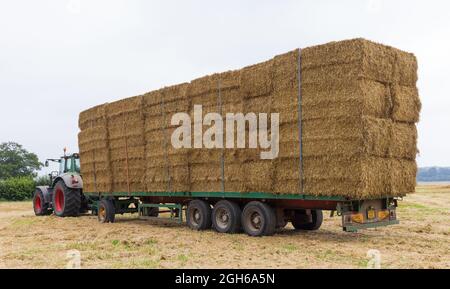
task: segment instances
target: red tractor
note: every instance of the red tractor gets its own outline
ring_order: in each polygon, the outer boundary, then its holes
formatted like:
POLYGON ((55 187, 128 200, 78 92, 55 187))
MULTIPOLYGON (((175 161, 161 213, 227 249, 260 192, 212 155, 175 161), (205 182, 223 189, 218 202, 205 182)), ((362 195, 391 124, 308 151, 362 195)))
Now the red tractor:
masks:
POLYGON ((59 163, 59 171, 53 171, 50 175, 49 186, 39 186, 37 187, 33 197, 33 203, 34 211, 37 216, 48 215, 54 212, 58 217, 76 216, 81 213, 86 212, 88 208, 86 199, 82 193, 83 183, 80 173, 80 161, 79 154, 76 153, 68 156, 65 155, 59 159, 47 159, 44 165, 48 167, 50 161, 59 163))

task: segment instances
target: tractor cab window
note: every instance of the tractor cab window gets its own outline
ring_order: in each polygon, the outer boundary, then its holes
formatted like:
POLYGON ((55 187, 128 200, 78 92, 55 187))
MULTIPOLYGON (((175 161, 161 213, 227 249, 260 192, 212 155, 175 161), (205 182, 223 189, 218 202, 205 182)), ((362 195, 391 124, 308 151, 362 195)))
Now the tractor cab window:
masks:
POLYGON ((65 158, 61 158, 61 160, 59 162, 59 173, 62 174, 66 172, 67 164, 67 160, 65 158))
POLYGON ((74 160, 74 164, 75 172, 80 173, 80 160, 79 158, 75 158, 74 160))

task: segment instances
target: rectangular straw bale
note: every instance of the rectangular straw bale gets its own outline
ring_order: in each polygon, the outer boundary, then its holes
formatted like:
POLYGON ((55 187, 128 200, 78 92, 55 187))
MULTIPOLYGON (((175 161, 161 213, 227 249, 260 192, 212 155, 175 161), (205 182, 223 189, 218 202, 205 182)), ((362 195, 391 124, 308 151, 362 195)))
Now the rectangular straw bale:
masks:
POLYGON ((419 115, 421 108, 421 104, 417 87, 413 87, 397 85, 393 85, 391 90, 393 106, 392 113, 392 118, 397 121, 415 123, 419 121, 419 115))
POLYGON ((143 98, 144 97, 140 96, 133 97, 124 99, 107 104, 106 108, 106 112, 108 119, 108 125, 117 125, 127 123, 143 121, 142 109, 143 103, 143 98))
POLYGON ((190 187, 190 191, 193 192, 221 192, 221 181, 212 181, 209 180, 205 181, 191 181, 190 187))
POLYGON ((397 157, 413 159, 416 154, 416 147, 417 133, 414 125, 396 123, 388 119, 380 119, 369 117, 364 117, 357 121, 351 121, 351 119, 333 119, 309 121, 304 123, 306 132, 303 136, 303 156, 330 156, 343 155, 347 156, 360 155, 387 157, 397 157))
POLYGON ((391 192, 390 175, 390 160, 386 158, 373 157, 361 158, 354 158, 338 157, 328 158, 309 158, 305 159, 304 166, 309 168, 305 172, 304 192, 309 194, 318 195, 346 196, 357 199, 360 198, 384 195, 389 195, 391 192))
POLYGON ((96 170, 96 182, 94 182, 94 175, 92 174, 88 176, 83 175, 83 190, 87 191, 88 192, 94 192, 107 193, 112 191, 111 181, 111 174, 109 170, 96 170))
POLYGON ((299 63, 298 59, 299 55, 299 50, 295 50, 274 57, 273 62, 273 91, 284 91, 289 90, 298 91, 298 69, 299 63))
POLYGON ((243 169, 246 173, 244 177, 244 184, 246 192, 264 192, 271 191, 272 187, 273 179, 273 167, 272 169, 273 164, 269 161, 251 161, 243 163, 243 169))
POLYGON ((417 60, 414 54, 402 51, 396 48, 390 47, 395 55, 395 59, 394 76, 393 83, 404 86, 408 86, 415 87, 418 79, 418 65, 417 60))
POLYGON ((222 102, 223 104, 232 103, 241 103, 243 98, 239 87, 235 88, 227 89, 221 88, 221 89, 220 93, 222 102))
POLYGON ((242 106, 243 106, 246 113, 250 112, 254 113, 258 116, 259 113, 266 113, 270 114, 271 110, 271 96, 269 95, 266 95, 262 96, 258 96, 253 98, 245 99, 242 106))
POLYGON ((188 97, 192 97, 200 95, 209 93, 210 92, 217 87, 217 83, 215 79, 211 76, 209 75, 210 76, 205 76, 191 81, 187 89, 186 93, 188 97))
POLYGON ((302 117, 304 120, 327 117, 350 116, 358 115, 371 116, 382 118, 386 118, 391 105, 387 102, 389 90, 385 85, 374 81, 360 80, 346 82, 346 81, 312 84, 305 84, 302 88, 302 92, 304 96, 302 100, 303 112, 302 117))
POLYGON ((417 165, 414 160, 398 159, 390 159, 391 165, 390 163, 391 169, 390 171, 391 175, 391 194, 394 196, 404 196, 407 194, 414 193, 415 191, 416 180, 417 170, 417 165))
POLYGON ((157 168, 147 168, 146 171, 145 178, 145 182, 146 190, 150 192, 167 192, 169 188, 168 187, 169 182, 168 181, 168 170, 167 170, 163 168, 155 167, 157 168))
POLYGON ((231 71, 227 71, 222 73, 218 73, 216 77, 220 82, 220 88, 225 91, 228 90, 236 90, 239 88, 240 84, 240 75, 241 71, 239 70, 233 70, 231 71))
POLYGON ((221 170, 220 161, 215 161, 217 162, 212 162, 201 164, 196 164, 198 163, 191 164, 190 169, 191 169, 190 176, 192 181, 220 181, 221 179, 221 170))
POLYGON ((224 178, 226 182, 226 183, 231 182, 243 182, 244 178, 244 174, 243 167, 241 162, 237 162, 225 161, 224 172, 224 178))
POLYGON ((189 85, 189 83, 181 83, 183 84, 179 84, 167 87, 163 92, 165 102, 171 102, 177 100, 182 100, 186 99, 186 93, 188 89, 189 85))
POLYGON ((91 108, 81 112, 79 118, 79 129, 84 130, 91 127, 100 126, 105 126, 106 124, 106 109, 105 111, 106 104, 102 104, 102 105, 95 106, 91 108))
POLYGON ((258 64, 246 67, 241 70, 240 79, 240 87, 243 98, 249 98, 257 96, 261 96, 266 95, 271 93, 273 89, 273 59, 265 62, 258 64))
POLYGON ((151 106, 159 106, 162 100, 164 88, 160 88, 162 89, 155 90, 147 93, 142 96, 143 98, 144 114, 145 112, 145 108, 151 106))
POLYGON ((300 193, 301 184, 300 183, 300 179, 301 177, 299 171, 300 165, 299 156, 291 158, 285 159, 283 158, 279 159, 274 162, 273 181, 273 185, 272 187, 274 192, 280 194, 291 194, 300 193))
POLYGON ((150 118, 163 116, 163 114, 166 114, 166 118, 170 121, 171 118, 173 114, 180 112, 187 112, 189 109, 189 101, 186 97, 182 99, 168 100, 163 103, 157 104, 159 105, 148 106, 145 108, 146 118, 150 118))
POLYGON ((418 135, 416 126, 412 124, 404 123, 392 122, 392 129, 390 139, 391 137, 391 143, 389 147, 389 156, 395 158, 399 158, 403 159, 414 160, 418 152, 417 147, 417 139, 418 135))
POLYGON ((324 82, 337 79, 361 79, 361 78, 374 80, 385 83, 391 83, 393 78, 395 59, 395 55, 389 47, 362 39, 353 39, 353 40, 334 42, 316 46, 309 47, 302 50, 302 70, 304 70, 302 82, 306 83, 315 82, 324 82))
POLYGON ((219 97, 217 89, 211 89, 211 91, 210 92, 194 96, 191 99, 191 104, 192 102, 191 108, 191 110, 194 105, 213 106, 217 106, 218 104, 218 97, 219 97))

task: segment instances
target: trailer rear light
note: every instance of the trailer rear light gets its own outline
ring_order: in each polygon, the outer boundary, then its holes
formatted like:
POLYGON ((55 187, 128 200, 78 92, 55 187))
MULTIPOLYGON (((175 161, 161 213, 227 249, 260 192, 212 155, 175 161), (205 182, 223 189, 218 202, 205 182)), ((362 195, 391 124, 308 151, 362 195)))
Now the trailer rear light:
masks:
POLYGON ((359 223, 364 223, 364 217, 362 213, 358 213, 356 214, 352 214, 351 217, 352 222, 359 223))
POLYGON ((387 210, 383 210, 385 211, 379 211, 378 214, 378 220, 381 221, 386 219, 390 217, 390 212, 387 210))

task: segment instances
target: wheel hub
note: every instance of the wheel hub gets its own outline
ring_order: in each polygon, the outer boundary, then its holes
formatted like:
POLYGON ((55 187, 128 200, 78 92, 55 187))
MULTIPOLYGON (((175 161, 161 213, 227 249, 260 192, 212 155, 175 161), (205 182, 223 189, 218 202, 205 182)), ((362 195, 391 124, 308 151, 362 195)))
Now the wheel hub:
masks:
POLYGON ((255 229, 259 229, 261 226, 261 217, 258 213, 254 212, 256 213, 253 213, 250 219, 251 220, 251 224, 255 229))
POLYGON ((103 221, 105 220, 106 216, 106 211, 104 207, 101 207, 99 210, 98 215, 100 220, 103 221))
POLYGON ((196 221, 199 221, 201 217, 200 218, 200 214, 197 210, 194 214, 194 217, 196 221))
POLYGON ((215 216, 216 221, 216 225, 222 229, 226 229, 229 226, 230 220, 231 219, 229 213, 226 209, 222 208, 219 208, 216 213, 216 218, 215 216))

